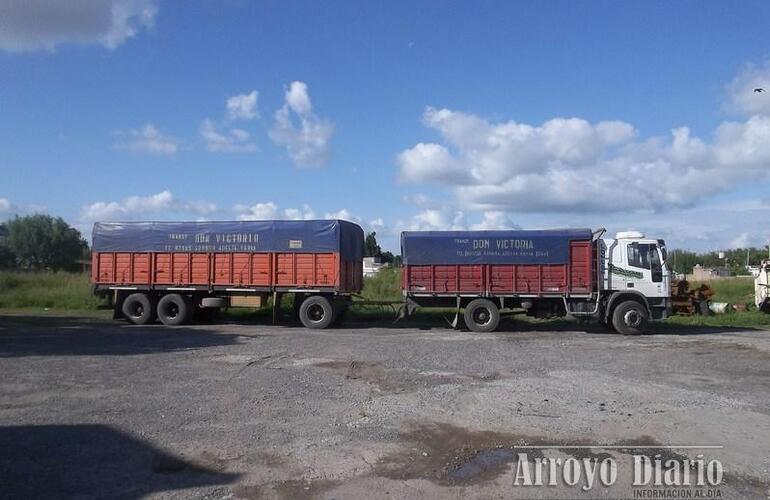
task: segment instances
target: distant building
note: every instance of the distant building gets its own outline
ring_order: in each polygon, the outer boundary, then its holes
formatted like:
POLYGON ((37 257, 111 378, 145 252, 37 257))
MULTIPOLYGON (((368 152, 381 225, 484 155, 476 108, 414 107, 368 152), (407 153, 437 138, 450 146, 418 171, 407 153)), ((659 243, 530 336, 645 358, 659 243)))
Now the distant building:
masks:
POLYGON ((387 266, 387 263, 382 263, 380 257, 363 257, 363 273, 365 277, 375 276, 380 270, 382 268, 387 266))
POLYGON ((718 267, 710 268, 702 267, 699 263, 693 268, 692 275, 692 281, 706 281, 728 277, 732 275, 731 271, 725 267, 718 267))

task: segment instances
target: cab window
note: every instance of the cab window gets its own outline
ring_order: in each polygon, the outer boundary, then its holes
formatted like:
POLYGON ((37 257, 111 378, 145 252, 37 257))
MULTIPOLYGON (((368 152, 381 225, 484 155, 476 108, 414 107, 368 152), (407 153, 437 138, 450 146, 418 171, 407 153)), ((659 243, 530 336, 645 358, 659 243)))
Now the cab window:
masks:
POLYGON ((632 243, 627 246, 628 256, 628 264, 634 267, 646 269, 651 269, 651 262, 650 255, 652 246, 652 251, 654 251, 657 256, 654 245, 636 243, 632 243))

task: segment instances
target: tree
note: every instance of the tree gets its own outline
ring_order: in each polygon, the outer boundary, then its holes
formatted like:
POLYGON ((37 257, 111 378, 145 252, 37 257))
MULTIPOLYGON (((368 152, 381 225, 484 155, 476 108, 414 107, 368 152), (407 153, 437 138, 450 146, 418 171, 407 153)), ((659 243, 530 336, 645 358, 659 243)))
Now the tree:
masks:
POLYGON ((382 262, 387 263, 394 267, 400 267, 402 263, 401 256, 399 255, 395 255, 389 251, 384 251, 381 255, 382 262))
POLYGON ((4 269, 11 268, 15 266, 15 257, 8 247, 7 244, 8 230, 5 224, 0 223, 0 269, 4 269))
POLYGON ((8 247, 15 255, 19 266, 24 269, 40 270, 44 269, 59 270, 78 270, 77 260, 82 258, 87 251, 88 245, 79 232, 67 224, 63 219, 40 214, 21 217, 17 217, 8 222, 8 247))
POLYGON ((16 260, 14 255, 8 247, 0 242, 0 269, 9 269, 14 267, 16 260))
POLYGON ((366 235, 364 246, 364 257, 379 257, 382 263, 386 263, 399 268, 401 265, 401 255, 395 255, 389 251, 382 251, 381 247, 378 244, 376 238, 376 232, 371 232, 366 235))
POLYGON ((691 251, 674 249, 670 251, 667 260, 669 265, 676 273, 683 274, 691 273, 694 266, 703 261, 702 257, 691 251))
POLYGON ((382 252, 380 247, 377 243, 375 231, 366 234, 364 245, 364 257, 377 257, 381 256, 382 252))

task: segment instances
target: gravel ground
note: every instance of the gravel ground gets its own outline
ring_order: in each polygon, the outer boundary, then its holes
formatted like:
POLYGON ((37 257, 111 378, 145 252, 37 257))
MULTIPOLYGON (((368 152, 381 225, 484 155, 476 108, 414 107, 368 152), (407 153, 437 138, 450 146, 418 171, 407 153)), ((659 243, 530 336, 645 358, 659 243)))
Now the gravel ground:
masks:
POLYGON ((387 322, 352 322, 337 330, 311 331, 299 327, 236 323, 175 328, 143 327, 86 319, 7 316, 0 319, 0 497, 160 498, 640 498, 651 489, 630 486, 632 454, 669 459, 719 459, 725 470, 720 486, 688 489, 691 494, 725 498, 770 498, 770 331, 684 329, 666 334, 626 337, 565 325, 557 331, 506 322, 501 333, 477 334, 440 327, 387 326, 387 322), (521 451, 533 458, 615 459, 618 465, 616 484, 583 491, 580 486, 514 486, 521 451), (665 448, 708 445, 722 448, 665 448))

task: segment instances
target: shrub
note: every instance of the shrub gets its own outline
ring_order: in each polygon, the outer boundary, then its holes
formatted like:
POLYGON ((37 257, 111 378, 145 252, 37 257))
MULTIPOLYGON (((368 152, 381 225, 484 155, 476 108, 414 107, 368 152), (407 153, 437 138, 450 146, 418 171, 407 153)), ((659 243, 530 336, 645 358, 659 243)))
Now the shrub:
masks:
POLYGON ((57 272, 22 272, 0 271, 0 308, 10 309, 43 308, 78 310, 96 309, 99 299, 93 295, 88 275, 79 273, 57 272))

